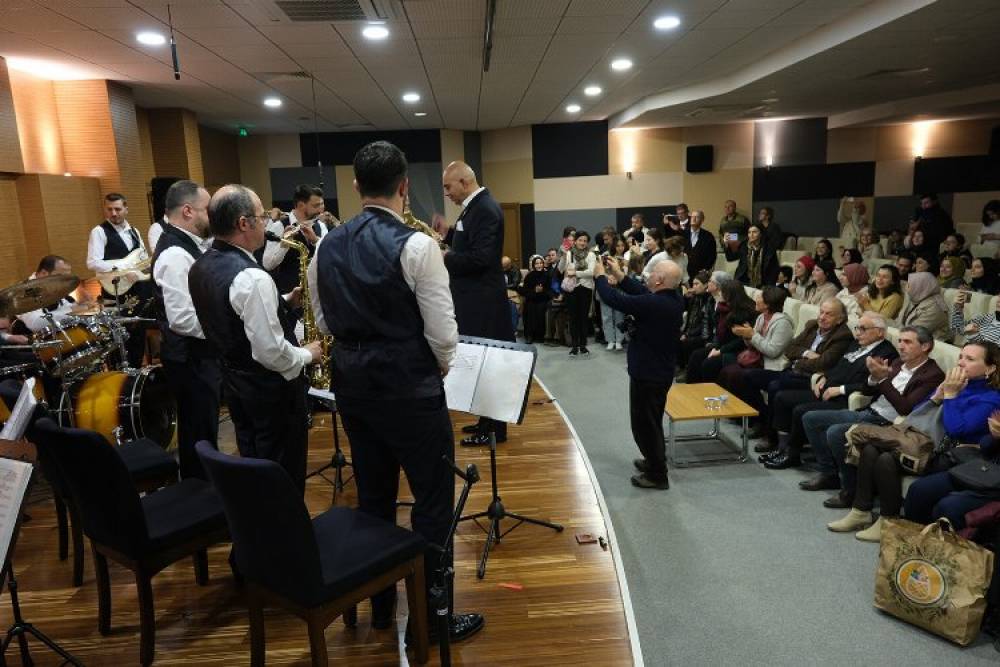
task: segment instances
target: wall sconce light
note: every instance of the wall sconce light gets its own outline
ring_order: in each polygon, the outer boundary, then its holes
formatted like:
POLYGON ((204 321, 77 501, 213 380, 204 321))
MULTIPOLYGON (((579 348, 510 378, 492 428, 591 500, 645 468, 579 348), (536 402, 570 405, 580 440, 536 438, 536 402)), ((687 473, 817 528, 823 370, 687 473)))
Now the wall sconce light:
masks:
POLYGON ((766 170, 770 170, 773 164, 773 155, 771 154, 767 154, 765 160, 766 170))
POLYGON ((630 171, 626 171, 626 174, 627 180, 632 180, 632 172, 630 171))

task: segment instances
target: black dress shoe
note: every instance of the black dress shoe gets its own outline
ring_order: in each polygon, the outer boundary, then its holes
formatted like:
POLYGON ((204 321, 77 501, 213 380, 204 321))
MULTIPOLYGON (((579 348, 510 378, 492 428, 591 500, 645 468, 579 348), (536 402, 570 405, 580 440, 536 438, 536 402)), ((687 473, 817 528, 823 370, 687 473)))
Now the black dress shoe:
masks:
POLYGON ((633 465, 639 472, 643 473, 647 473, 650 469, 648 462, 643 458, 638 458, 633 460, 633 465))
POLYGON ((758 462, 765 464, 781 456, 783 456, 783 452, 782 452, 776 448, 774 450, 763 454, 758 457, 758 462))
POLYGON ((475 434, 479 433, 479 427, 478 423, 462 427, 462 433, 475 434))
POLYGON ((777 452, 778 448, 777 445, 770 442, 764 442, 758 444, 754 446, 754 452, 759 453, 772 453, 777 452))
POLYGON ((640 488, 649 489, 665 490, 669 489, 669 480, 665 477, 661 480, 649 478, 644 472, 642 474, 631 476, 631 484, 636 487, 640 488))
POLYGON ((807 491, 832 490, 837 490, 841 488, 839 476, 833 474, 821 473, 808 480, 803 481, 798 484, 800 488, 807 491))
POLYGON ((786 453, 783 453, 763 463, 767 469, 780 470, 802 466, 801 461, 798 455, 790 455, 786 453))
MULTIPOLYGON (((483 615, 478 613, 468 613, 466 614, 455 614, 451 615, 449 638, 451 642, 458 642, 468 638, 482 629, 486 623, 483 615)), ((429 626, 429 642, 433 645, 438 642, 438 634, 436 617, 428 614, 429 626)), ((406 645, 412 645, 411 625, 408 623, 405 636, 406 645)))
POLYGON ((845 509, 853 506, 853 496, 842 489, 838 494, 823 501, 823 506, 827 508, 836 509, 845 509))
MULTIPOLYGON (((462 439, 459 443, 463 446, 488 446, 490 442, 490 438, 489 434, 479 433, 479 434, 468 436, 462 439)), ((497 445, 504 442, 508 439, 498 437, 496 440, 497 445)))

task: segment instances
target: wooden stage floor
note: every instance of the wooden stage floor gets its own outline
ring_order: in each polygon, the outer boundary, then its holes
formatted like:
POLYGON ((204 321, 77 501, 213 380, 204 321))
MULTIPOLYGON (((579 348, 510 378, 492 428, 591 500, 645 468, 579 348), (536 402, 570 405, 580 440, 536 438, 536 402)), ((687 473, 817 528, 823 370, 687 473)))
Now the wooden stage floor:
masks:
MULTIPOLYGON (((454 665, 548 665, 571 664, 627 665, 633 662, 623 603, 611 549, 605 551, 597 544, 577 545, 575 533, 607 534, 591 480, 564 421, 537 384, 533 384, 525 424, 511 428, 508 442, 498 447, 499 492, 508 510, 565 524, 563 533, 525 523, 507 536, 490 557, 484 581, 474 575, 485 536, 472 522, 462 523, 456 538, 456 604, 458 611, 480 611, 486 613, 486 628, 476 636, 452 647, 454 665), (500 587, 501 582, 523 585, 521 592, 500 587)), ((71 561, 58 561, 55 515, 50 496, 35 490, 29 511, 33 519, 24 525, 14 559, 24 617, 88 665, 129 665, 138 663, 138 607, 132 574, 112 563, 112 635, 103 638, 98 632, 96 591, 89 544, 86 548, 84 586, 71 587, 71 561)), ((153 586, 156 614, 156 665, 249 665, 248 621, 241 592, 235 587, 227 565, 228 545, 209 551, 210 581, 206 587, 196 586, 190 559, 177 564, 154 577, 153 586)), ((326 632, 331 663, 350 666, 407 664, 399 636, 406 619, 390 630, 375 631, 369 625, 369 604, 359 604, 359 626, 349 630, 337 619, 326 632)), ((277 610, 266 614, 267 665, 308 664, 309 654, 305 624, 277 610)), ((483 480, 474 489, 467 510, 485 510, 490 496, 489 449, 456 447, 459 467, 476 462, 483 480)), ((317 413, 310 439, 309 470, 329 462, 332 445, 330 414, 317 413)), ((307 504, 315 514, 329 507, 333 488, 316 476, 307 484, 307 504)), ((56 665, 57 660, 36 642, 30 644, 37 665, 56 665)), ((0 597, 0 623, 5 629, 12 619, 7 595, 0 597)), ((352 481, 337 504, 355 504, 355 488, 352 481)), ((466 415, 452 414, 457 440, 460 428, 472 420, 466 415)), ((231 428, 226 428, 223 450, 233 451, 231 428)), ((20 664, 15 646, 7 652, 10 664, 20 664)), ((400 524, 409 525, 408 508, 400 509, 400 524)), ((432 647, 431 664, 437 664, 437 647, 432 647)), ((400 611, 405 615, 405 595, 401 595, 400 611)), ((341 430, 341 444, 350 449, 341 430)))

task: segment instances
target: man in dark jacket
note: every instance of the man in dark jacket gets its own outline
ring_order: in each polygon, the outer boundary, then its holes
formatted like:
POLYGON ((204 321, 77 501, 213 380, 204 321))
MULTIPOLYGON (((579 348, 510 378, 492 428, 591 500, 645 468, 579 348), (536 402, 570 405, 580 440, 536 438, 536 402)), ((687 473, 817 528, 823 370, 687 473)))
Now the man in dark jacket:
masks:
POLYGON ((805 413, 816 410, 839 410, 848 408, 848 396, 853 392, 862 390, 869 374, 866 362, 869 356, 890 361, 898 356, 896 349, 885 338, 887 323, 883 317, 875 313, 865 312, 854 328, 854 340, 832 368, 821 374, 812 389, 791 389, 778 392, 771 407, 772 419, 772 428, 778 431, 779 452, 761 457, 766 468, 781 469, 800 465, 801 448, 806 443, 802 425, 802 418, 805 413))
POLYGON ((689 279, 693 280, 699 271, 713 271, 717 258, 717 250, 715 237, 708 230, 702 229, 705 217, 702 210, 694 210, 691 215, 689 228, 684 232, 685 246, 685 251, 688 257, 687 271, 689 279))
MULTIPOLYGON (((444 172, 442 180, 445 194, 454 203, 463 209, 454 228, 450 250, 445 254, 444 261, 450 275, 450 283, 459 335, 510 341, 515 340, 501 263, 503 251, 504 221, 501 208, 486 188, 479 186, 474 171, 466 163, 457 161, 449 164, 444 172)), ((465 427, 463 431, 474 434, 461 440, 461 445, 472 446, 483 445, 489 443, 489 431, 495 432, 497 443, 506 441, 506 424, 483 418, 478 424, 465 427)))
POLYGON ((631 334, 627 355, 628 372, 630 377, 629 398, 632 435, 644 458, 633 461, 640 474, 631 477, 632 484, 640 488, 669 489, 666 464, 663 420, 666 398, 674 377, 676 351, 684 308, 677 289, 682 277, 680 266, 666 259, 655 266, 644 285, 632 278, 628 278, 614 259, 604 257, 604 262, 596 262, 594 273, 596 287, 602 303, 635 318, 635 328, 631 334), (605 261, 608 272, 622 290, 613 289, 605 272, 605 261))

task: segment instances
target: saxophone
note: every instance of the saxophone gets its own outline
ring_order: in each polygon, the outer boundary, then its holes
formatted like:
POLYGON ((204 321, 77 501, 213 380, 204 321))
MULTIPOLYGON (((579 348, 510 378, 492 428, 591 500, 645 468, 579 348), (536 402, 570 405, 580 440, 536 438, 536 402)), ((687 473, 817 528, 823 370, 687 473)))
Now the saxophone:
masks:
POLYGON ((442 236, 426 223, 416 218, 412 212, 409 203, 408 195, 404 202, 404 208, 402 216, 405 225, 434 239, 442 250, 448 249, 442 236))
POLYGON ((306 376, 311 386, 318 389, 329 390, 331 385, 330 368, 330 352, 332 337, 321 334, 316 323, 311 301, 307 273, 310 259, 308 247, 303 243, 268 232, 267 238, 297 252, 299 257, 299 273, 303 313, 304 343, 320 341, 322 351, 320 361, 307 367, 306 376))

